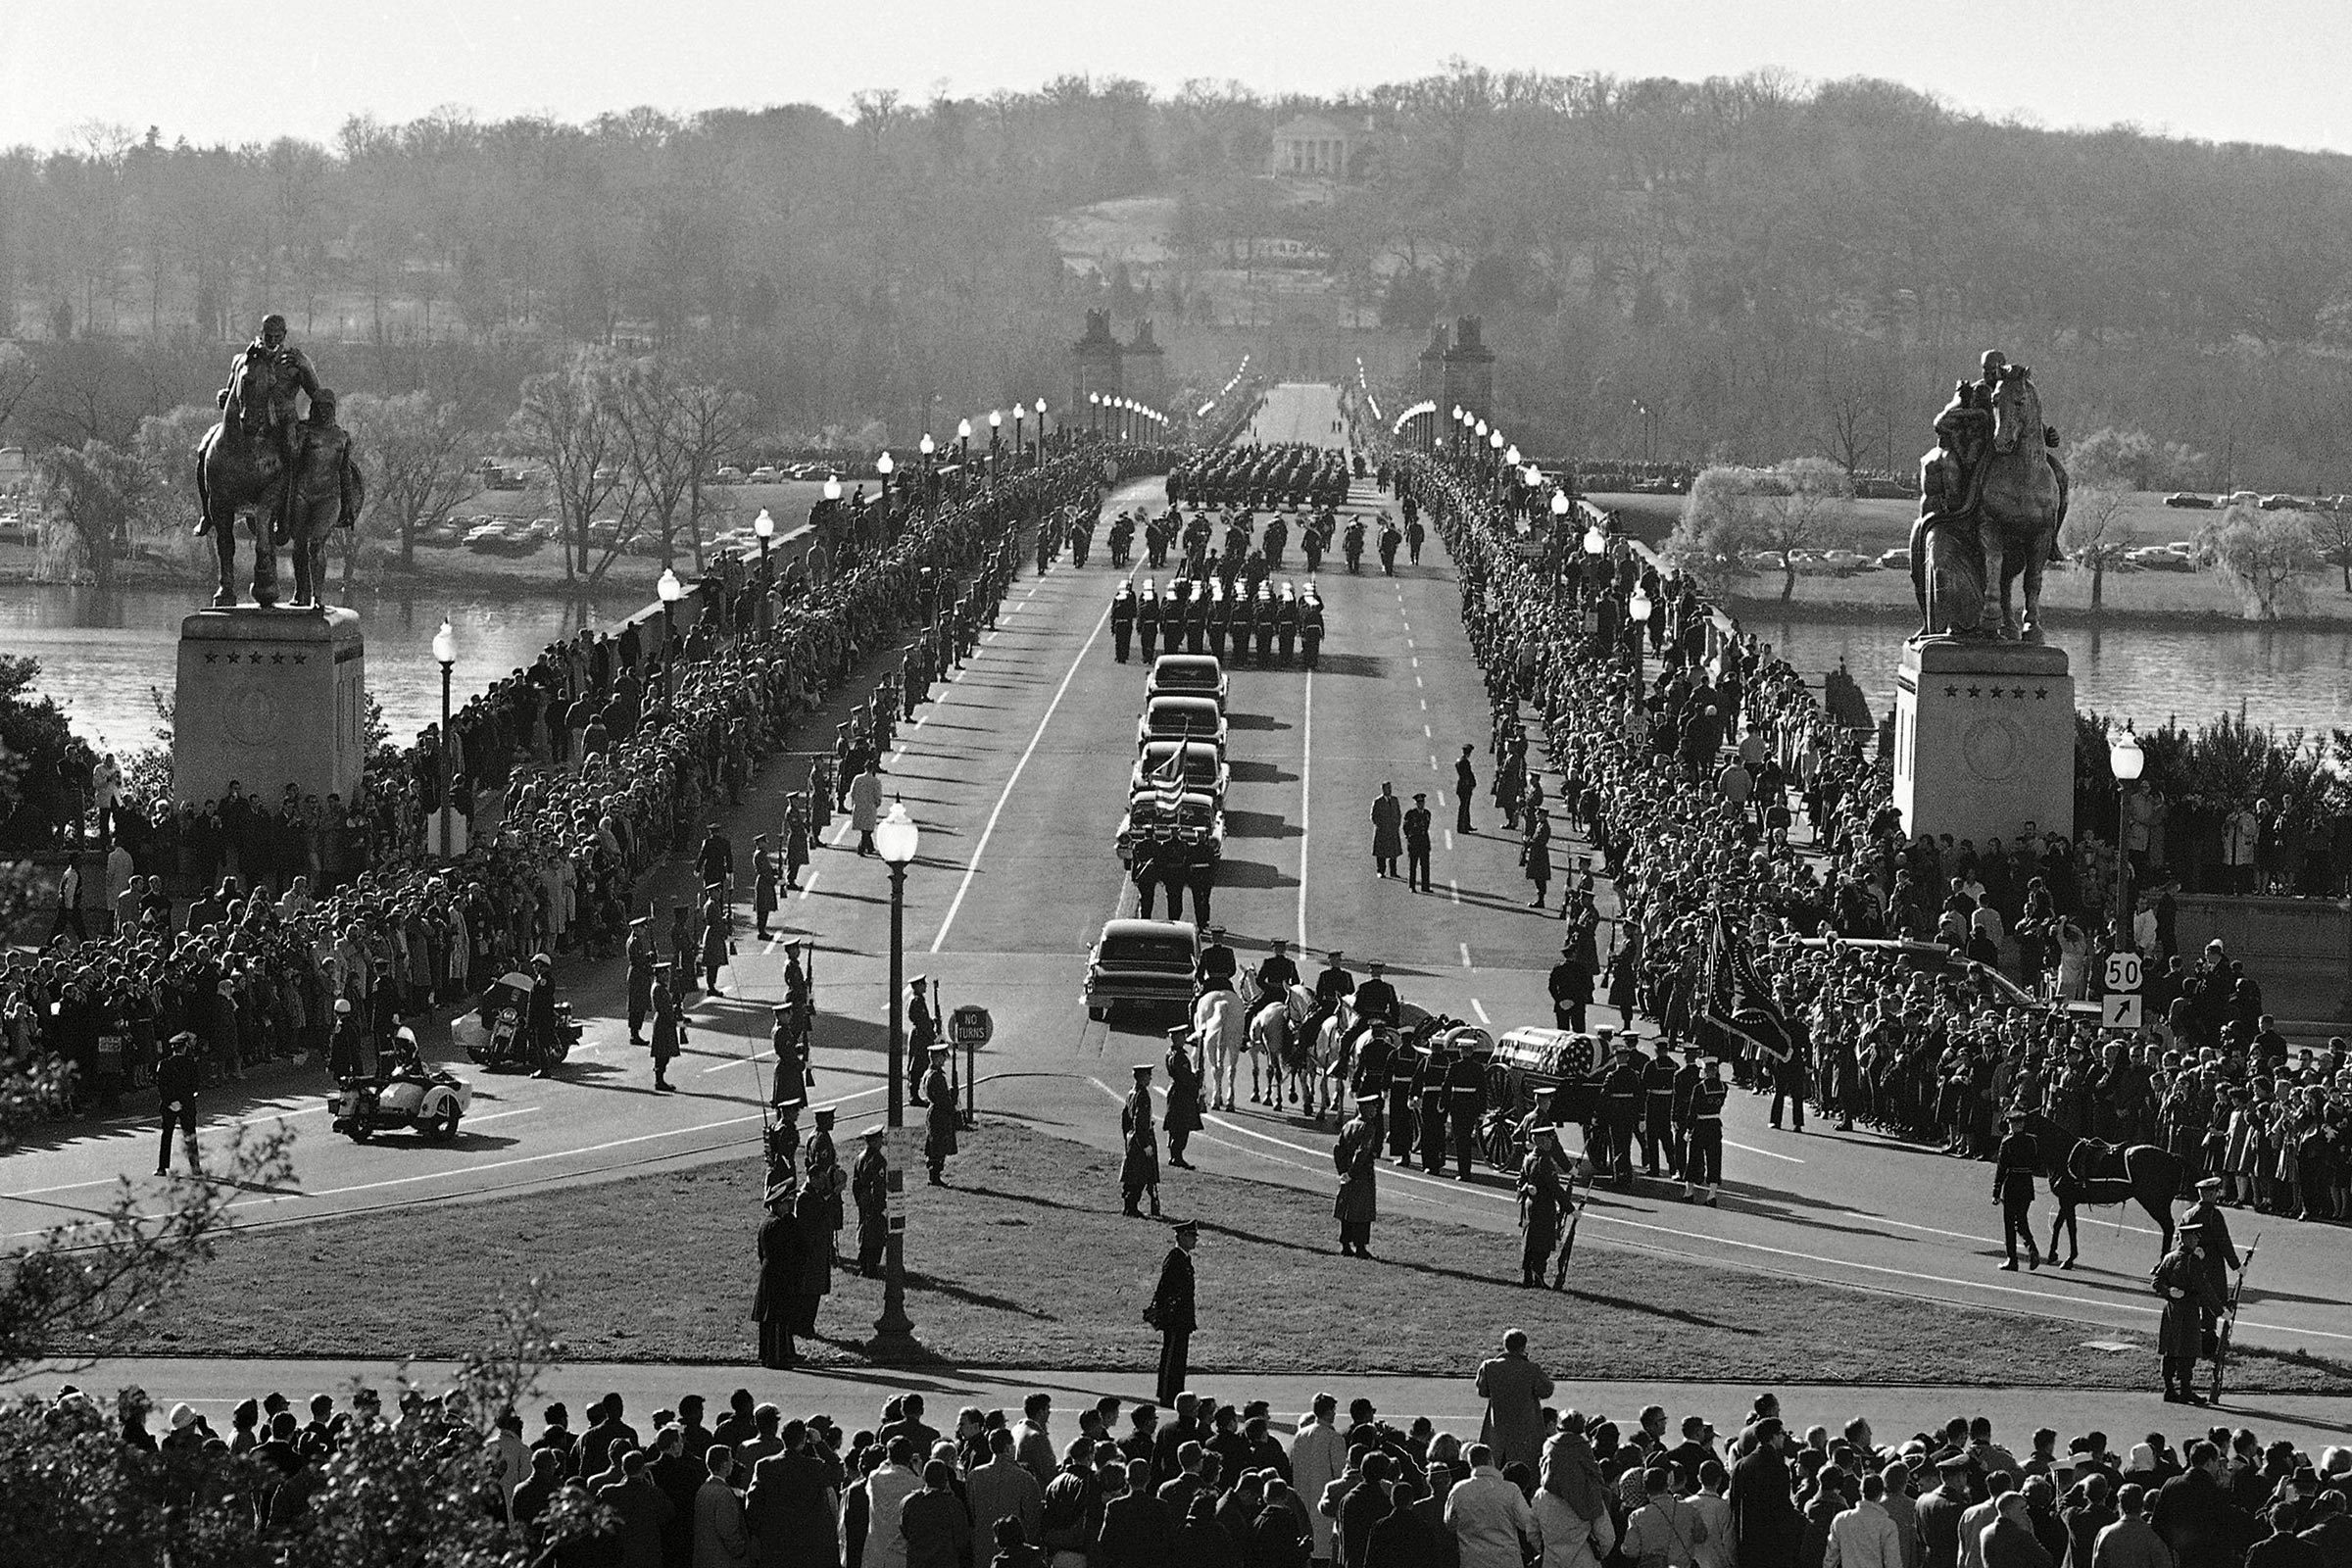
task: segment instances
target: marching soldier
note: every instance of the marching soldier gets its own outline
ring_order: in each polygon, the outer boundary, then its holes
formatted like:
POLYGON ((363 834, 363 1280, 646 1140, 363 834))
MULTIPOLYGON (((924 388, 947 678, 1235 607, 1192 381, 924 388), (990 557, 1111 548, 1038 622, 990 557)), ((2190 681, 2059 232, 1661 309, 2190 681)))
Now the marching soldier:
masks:
POLYGON ((1204 839, 1179 846, 1180 859, 1184 883, 1192 899, 1196 926, 1204 924, 1210 917, 1210 902, 1220 861, 1204 839))
POLYGON ((1720 1186, 1723 1143, 1722 1115, 1728 1090, 1722 1079, 1719 1061, 1709 1056, 1697 1082, 1690 1090, 1685 1114, 1686 1140, 1682 1168, 1684 1197, 1715 1207, 1718 1203, 1716 1189, 1720 1186))
POLYGON ((1446 1074, 1446 1099, 1455 1165, 1455 1180, 1470 1180, 1476 1132, 1485 1104, 1484 1085, 1486 1064, 1478 1054, 1467 1049, 1456 1049, 1446 1074))
POLYGON ((1356 1100, 1354 1116, 1341 1129, 1333 1155, 1340 1181, 1334 1212, 1340 1223, 1343 1254, 1368 1258, 1371 1228, 1377 1217, 1377 1159, 1382 1140, 1379 1100, 1367 1097, 1356 1100))
POLYGON ((1227 641, 1231 629, 1234 607, 1231 592, 1220 584, 1213 594, 1209 605, 1207 632, 1211 654, 1221 661, 1225 660, 1227 641))
POLYGON ((1433 1037, 1427 1045, 1425 1055, 1414 1080, 1419 1151, 1423 1171, 1434 1177, 1444 1172, 1447 1080, 1451 1054, 1433 1037))
POLYGON ((1681 1174, 1680 1152, 1673 1134, 1673 1117, 1678 1076, 1671 1044, 1662 1039, 1657 1045, 1655 1058, 1642 1065, 1643 1116, 1642 1139, 1643 1174, 1653 1177, 1660 1175, 1661 1154, 1668 1174, 1681 1174))
POLYGON ((645 1044, 643 1030, 651 1009, 655 970, 659 951, 651 933, 651 913, 632 918, 626 943, 628 1044, 638 1048, 645 1044))
POLYGON ((775 1061, 769 1102, 778 1108, 804 1106, 808 1100, 808 1091, 813 1076, 808 1062, 803 1022, 793 1003, 789 1000, 771 1006, 771 1047, 775 1061))
POLYGON ((1123 581, 1113 595, 1110 612, 1110 622, 1114 643, 1115 662, 1123 664, 1129 661, 1130 647, 1137 620, 1137 601, 1132 581, 1123 581))
POLYGON ((838 1253, 838 1236, 844 1225, 842 1194, 849 1184, 849 1174, 841 1168, 833 1136, 836 1114, 834 1107, 819 1107, 814 1114, 815 1128, 804 1150, 805 1192, 816 1195, 818 1205, 816 1228, 808 1243, 826 1259, 829 1268, 838 1253))
POLYGON ((1286 582, 1275 606, 1275 625, 1280 661, 1287 665, 1292 662, 1296 640, 1300 628, 1300 609, 1293 588, 1286 582))
POLYGON ((1153 659, 1160 618, 1160 603, 1152 579, 1146 577, 1138 598, 1135 624, 1140 643, 1142 658, 1149 662, 1153 659))
POLYGON ((869 1279, 881 1276, 888 1230, 888 1163, 882 1148, 887 1130, 879 1124, 865 1129, 862 1136, 864 1146, 851 1176, 851 1194, 858 1212, 858 1269, 860 1275, 869 1279))
POLYGON ((656 963, 650 998, 652 1020, 651 1054, 654 1066, 654 1088, 661 1092, 673 1092, 674 1088, 665 1079, 666 1065, 680 1054, 687 1038, 687 1026, 671 985, 672 965, 656 963))
POLYGON ((1138 835, 1131 846, 1129 859, 1129 876, 1138 893, 1138 917, 1147 920, 1152 919, 1156 891, 1163 874, 1161 866, 1162 841, 1155 835, 1138 835))
POLYGON ((1157 1135, 1150 1087, 1152 1067, 1147 1063, 1133 1066, 1134 1086, 1123 1103, 1121 1121, 1124 1151, 1121 1171, 1123 1213, 1130 1217, 1144 1217, 1139 1204, 1148 1194, 1152 1217, 1160 1217, 1157 1135))
POLYGON ((691 975, 695 968, 699 949, 690 905, 673 903, 669 932, 670 967, 675 974, 691 975))
POLYGON ((1405 1039, 1399 1038, 1391 1047, 1387 1054, 1385 1079, 1383 1084, 1388 1100, 1388 1146, 1391 1156, 1396 1164, 1410 1167, 1413 1147, 1411 1138, 1416 1077, 1420 1063, 1420 1055, 1405 1039))
POLYGON ((2210 1274, 2208 1227, 2186 1217, 2177 1228, 2174 1248, 2153 1270, 2153 1287, 2164 1302, 2160 1323, 2159 1344, 2166 1402, 2207 1403, 2193 1389, 2195 1361, 2200 1354, 2215 1355, 2219 1348, 2210 1327, 2228 1307, 2226 1294, 2215 1287, 2210 1274))
POLYGON ((925 1153, 931 1185, 943 1185, 946 1159, 959 1152, 957 1137, 959 1118, 956 1094, 946 1069, 951 1047, 941 1042, 930 1047, 930 1068, 924 1082, 926 1118, 925 1153))
MULTIPOLYGON (((1311 671, 1317 667, 1320 648, 1324 635, 1324 609, 1322 601, 1311 585, 1302 597, 1299 610, 1300 619, 1298 631, 1303 667, 1311 671)), ((1310 571, 1319 562, 1319 548, 1310 560, 1310 571)), ((1319 536, 1311 532, 1306 536, 1311 542, 1319 536)))
POLYGON ((1167 1134, 1169 1163, 1178 1168, 1193 1169, 1183 1154, 1191 1134, 1202 1126, 1200 1106, 1202 1074, 1192 1048, 1192 1029, 1181 1026, 1169 1030, 1170 1046, 1165 1062, 1170 1081, 1161 1127, 1167 1134))
POLYGON ((1633 1179, 1632 1151, 1637 1128, 1641 1122, 1646 1088, 1643 1063, 1639 1055, 1637 1033, 1628 1029, 1619 1037, 1616 1059, 1604 1075, 1601 1088, 1603 1127, 1607 1145, 1601 1156, 1616 1183, 1627 1186, 1633 1179))
MULTIPOLYGON (((1544 1268, 1561 1238, 1561 1221, 1574 1202, 1562 1179, 1559 1142, 1553 1128, 1539 1123, 1530 1139, 1518 1180, 1520 1219, 1524 1232, 1522 1251, 1522 1287, 1541 1288, 1544 1268)), ((1555 1289, 1564 1288, 1565 1258, 1553 1284, 1555 1289)))

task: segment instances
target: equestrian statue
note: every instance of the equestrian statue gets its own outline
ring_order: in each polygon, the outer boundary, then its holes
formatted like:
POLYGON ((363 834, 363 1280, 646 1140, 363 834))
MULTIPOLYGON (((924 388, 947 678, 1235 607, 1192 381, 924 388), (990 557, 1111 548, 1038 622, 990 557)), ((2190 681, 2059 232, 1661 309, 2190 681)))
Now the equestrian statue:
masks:
POLYGON ((336 396, 318 382, 304 353, 286 342, 287 322, 274 312, 264 318, 260 333, 232 362, 227 384, 216 397, 223 417, 203 437, 196 454, 196 476, 201 514, 195 532, 214 536, 220 564, 215 608, 234 608, 239 601, 235 577, 236 520, 250 516, 255 557, 251 590, 254 603, 268 608, 278 601, 275 549, 289 546, 294 575, 294 608, 322 610, 324 546, 333 528, 353 526, 365 502, 365 485, 348 433, 335 419, 336 396), (308 399, 307 418, 297 399, 308 399))
POLYGON ((1958 383, 1952 400, 1935 421, 1937 443, 1921 461, 1921 513, 1911 535, 1911 564, 1923 622, 1914 640, 1942 637, 2043 641, 2039 612, 2043 567, 2060 557, 2056 541, 2068 506, 2069 479, 2055 452, 2057 433, 2045 425, 2032 372, 1995 350, 1984 353, 1978 381, 1958 383), (2023 618, 2012 603, 2012 585, 2023 577, 2023 618))

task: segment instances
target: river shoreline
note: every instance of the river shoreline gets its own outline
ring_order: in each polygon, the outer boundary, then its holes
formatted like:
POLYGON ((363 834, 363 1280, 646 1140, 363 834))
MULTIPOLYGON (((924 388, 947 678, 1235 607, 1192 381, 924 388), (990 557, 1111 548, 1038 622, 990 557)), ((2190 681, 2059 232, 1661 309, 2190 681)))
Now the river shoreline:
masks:
MULTIPOLYGON (((2045 603, 2042 620, 2051 625, 2090 629, 2134 626, 2199 629, 2213 631, 2269 631, 2339 634, 2352 627, 2352 612, 2336 616, 2304 614, 2260 621, 2211 609, 2136 607, 2104 607, 2095 612, 2084 608, 2045 603)), ((1840 623, 1917 623, 1916 606, 1853 599, 1798 598, 1788 600, 1730 595, 1714 601, 1742 624, 1754 621, 1840 623)))

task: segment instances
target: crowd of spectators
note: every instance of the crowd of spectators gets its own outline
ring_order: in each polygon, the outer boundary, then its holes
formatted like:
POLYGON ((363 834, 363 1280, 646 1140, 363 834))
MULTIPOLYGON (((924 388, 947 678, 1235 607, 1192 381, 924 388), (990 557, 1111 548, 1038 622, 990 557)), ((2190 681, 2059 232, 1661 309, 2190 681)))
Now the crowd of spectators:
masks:
POLYGON ((0 1030, 18 1060, 50 1054, 72 1064, 73 1110, 149 1082, 162 1044, 187 1031, 208 1081, 235 1081, 255 1062, 299 1057, 371 1062, 406 1019, 474 996, 493 978, 541 955, 612 956, 627 929, 632 883, 662 855, 685 852, 715 803, 739 801, 752 772, 789 742, 793 726, 874 654, 943 608, 941 584, 998 564, 1008 581, 1012 533, 1040 509, 1092 499, 1102 458, 1090 451, 1010 476, 953 506, 903 505, 887 544, 781 575, 741 555, 717 556, 684 604, 676 647, 663 647, 662 617, 640 617, 613 634, 584 629, 468 702, 452 723, 452 858, 427 853, 441 804, 441 736, 378 759, 354 802, 322 804, 312 832, 311 805, 286 798, 282 814, 242 794, 178 808, 122 797, 110 805, 108 912, 98 923, 63 921, 39 951, 0 954, 0 1030))
MULTIPOLYGON (((267 1541, 298 1554, 353 1522, 356 1492, 405 1498, 409 1514, 516 1560, 592 1568, 2340 1568, 2352 1559, 2352 1447, 2308 1450, 2225 1425, 2173 1438, 2152 1430, 2118 1450, 2103 1432, 2034 1431, 2023 1455, 1999 1441, 1989 1418, 1958 1416, 1885 1443, 1865 1419, 1796 1430, 1764 1392, 1735 1426, 1650 1404, 1620 1418, 1544 1403, 1553 1385, 1519 1351, 1523 1377, 1481 1375, 1489 1412, 1475 1436, 1441 1430, 1428 1416, 1385 1421, 1370 1399, 1319 1395, 1284 1428, 1266 1403, 1181 1393, 1164 1408, 1102 1396, 1059 1432, 1052 1395, 1029 1395, 1018 1415, 967 1405, 934 1427, 921 1394, 890 1396, 872 1427, 796 1416, 739 1387, 713 1417, 702 1395, 689 1393, 637 1428, 620 1394, 608 1394, 578 1414, 554 1402, 528 1433, 521 1412, 407 1388, 390 1410, 372 1390, 314 1395, 299 1408, 277 1392, 237 1403, 222 1434, 185 1402, 165 1413, 138 1388, 122 1391, 111 1413, 74 1388, 12 1413, 30 1456, 52 1444, 118 1445, 109 1483, 171 1504, 180 1539, 267 1541)), ((106 1514, 119 1539, 132 1535, 135 1508, 106 1514)))
POLYGON ((1464 622, 1496 702, 1497 785, 1520 832, 1545 840, 1571 825, 1599 857, 1620 907, 1600 968, 1613 1006, 1654 1021, 1670 1041, 1703 1044, 1731 1055, 1741 1081, 1838 1117, 1989 1158, 1997 1117, 2015 1107, 2043 1112, 2074 1135, 2163 1144, 2182 1155, 2190 1177, 2223 1176, 2230 1199, 2320 1220, 2352 1215, 2352 1055, 2343 1040, 2294 1049, 2263 1008, 2259 984, 2216 942, 2198 956, 2166 951, 2174 933, 2159 911, 2128 928, 2097 916, 2108 896, 2067 840, 2022 823, 2012 844, 1973 848, 1903 835, 1887 779, 1787 662, 1719 615, 1688 578, 1662 573, 1625 541, 1565 565, 1522 553, 1506 507, 1482 484, 1433 461, 1406 459, 1409 487, 1425 501, 1460 570, 1464 622), (1708 1023, 1730 945, 1749 954, 1794 1047, 1777 1062, 1708 1023), (2108 956, 2146 942, 2145 1027, 2103 1031, 2093 1001, 2108 956), (1517 715, 1528 706, 1540 715, 1551 777, 1531 760, 1517 715), (1892 939, 1933 946, 1937 959, 1845 939, 1892 939))

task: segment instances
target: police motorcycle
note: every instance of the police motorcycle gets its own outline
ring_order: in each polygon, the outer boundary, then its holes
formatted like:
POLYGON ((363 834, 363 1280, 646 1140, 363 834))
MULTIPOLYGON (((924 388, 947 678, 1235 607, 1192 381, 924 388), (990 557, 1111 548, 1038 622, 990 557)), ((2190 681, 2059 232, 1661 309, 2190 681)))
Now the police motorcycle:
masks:
POLYGON ((387 1070, 373 1077, 357 1077, 343 1081, 328 1099, 332 1129, 363 1145, 378 1132, 411 1131, 440 1143, 453 1142, 473 1096, 469 1085, 448 1071, 422 1062, 414 1032, 405 1026, 396 1031, 387 1070))
POLYGON ((529 1022, 532 997, 538 987, 546 983, 529 974, 514 970, 496 979, 484 992, 477 1011, 483 1035, 467 1047, 469 1057, 489 1071, 542 1071, 564 1061, 581 1037, 582 1029, 566 1002, 555 1004, 556 1027, 552 1051, 541 1051, 532 1040, 529 1022))

